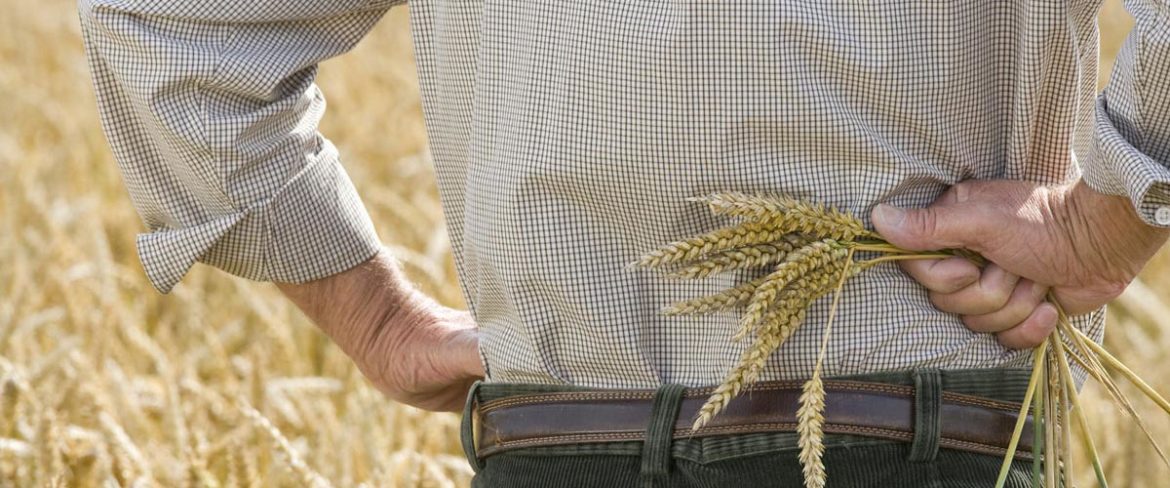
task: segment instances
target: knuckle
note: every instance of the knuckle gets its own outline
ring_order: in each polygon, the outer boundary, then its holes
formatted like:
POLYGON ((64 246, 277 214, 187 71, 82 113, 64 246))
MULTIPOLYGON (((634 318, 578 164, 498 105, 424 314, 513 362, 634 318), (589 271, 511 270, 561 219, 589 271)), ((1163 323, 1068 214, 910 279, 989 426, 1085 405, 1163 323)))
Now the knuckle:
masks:
POLYGON ((1008 304, 1011 296, 1011 291, 997 288, 993 288, 984 290, 974 298, 975 305, 984 310, 995 311, 1002 309, 1008 304))
POLYGON ((1007 347, 1018 349, 1031 348, 1038 346, 1046 340, 1055 329, 1056 323, 1049 321, 1028 320, 1021 324, 998 335, 1001 343, 1007 347))
POLYGON ((1024 339, 1028 347, 1035 347, 1040 345, 1047 337, 1052 330, 1046 325, 1042 325, 1026 331, 1024 339))
POLYGON ((974 281, 972 277, 964 274, 958 274, 944 278, 940 281, 939 286, 942 290, 951 293, 956 292, 970 285, 974 281))
POLYGON ((980 316, 974 315, 964 315, 960 317, 962 322, 969 330, 976 332, 985 333, 993 331, 994 327, 990 326, 988 320, 980 316))
POLYGON ((929 299, 932 305, 939 310, 951 313, 958 313, 958 309, 952 304, 953 300, 946 294, 932 291, 929 295, 929 299))
POLYGON ((1120 296, 1128 287, 1128 282, 1121 282, 1115 281, 1113 282, 1105 283, 1102 287, 1102 293, 1106 300, 1106 301, 1110 301, 1120 296))
POLYGON ((1013 349, 1028 349, 1036 346, 1040 342, 1033 342, 1033 338, 1029 335, 1013 328, 996 334, 997 341, 1006 348, 1013 349))
POLYGON ((927 262, 922 260, 906 260, 898 262, 899 267, 915 280, 929 287, 928 278, 928 272, 929 266, 927 262))
POLYGON ((934 210, 930 208, 926 208, 912 214, 913 218, 909 219, 910 228, 915 236, 922 237, 934 235, 937 231, 939 223, 938 213, 934 210))

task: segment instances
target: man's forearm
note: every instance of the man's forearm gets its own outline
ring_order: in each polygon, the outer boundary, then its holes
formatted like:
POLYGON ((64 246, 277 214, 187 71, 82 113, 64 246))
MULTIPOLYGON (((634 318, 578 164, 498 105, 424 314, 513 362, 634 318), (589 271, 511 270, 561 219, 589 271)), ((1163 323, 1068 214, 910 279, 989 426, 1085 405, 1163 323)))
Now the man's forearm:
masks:
POLYGON ((469 313, 442 306, 414 288, 387 250, 383 249, 371 259, 341 273, 302 284, 277 283, 278 288, 324 331, 357 365, 366 377, 392 399, 430 410, 457 410, 461 405, 468 386, 484 374, 479 357, 477 329, 469 313))
POLYGON ((415 297, 413 288, 387 251, 383 249, 370 259, 346 271, 324 278, 300 284, 286 283, 275 283, 281 292, 292 301, 347 354, 361 365, 370 353, 370 349, 386 327, 392 327, 402 319, 397 316, 408 308, 408 301, 415 297))

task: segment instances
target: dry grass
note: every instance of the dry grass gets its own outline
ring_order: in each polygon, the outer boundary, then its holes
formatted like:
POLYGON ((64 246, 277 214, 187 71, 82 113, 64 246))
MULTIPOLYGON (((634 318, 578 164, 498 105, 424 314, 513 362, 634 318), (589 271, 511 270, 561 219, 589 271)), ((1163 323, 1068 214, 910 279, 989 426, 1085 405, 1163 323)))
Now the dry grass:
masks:
MULTIPOLYGON (((41 486, 57 479, 69 485, 93 486, 112 478, 122 485, 333 486, 464 486, 471 473, 459 452, 455 415, 427 413, 389 403, 360 376, 349 360, 268 285, 247 282, 201 266, 171 296, 159 296, 148 285, 133 254, 133 236, 141 229, 101 135, 80 46, 72 1, 54 0, 38 4, 8 2, 0 19, 0 97, 6 101, 0 130, 0 394, 0 486, 41 486)), ((446 304, 461 305, 425 149, 404 10, 393 14, 358 51, 324 69, 332 112, 324 124, 347 157, 348 166, 387 241, 398 247, 412 277, 446 304)))
MULTIPOLYGON (((73 1, 49 0, 41 2, 7 2, 0 18, 0 100, 6 101, 0 124, 0 486, 93 485, 111 478, 123 485, 303 486, 307 480, 339 486, 465 486, 470 472, 458 452, 455 416, 424 413, 387 402, 364 381, 347 359, 267 285, 254 284, 200 266, 171 296, 158 296, 145 281, 133 252, 133 235, 141 230, 100 133, 79 43, 73 1)), ((324 129, 337 143, 384 239, 396 247, 418 284, 448 304, 460 304, 428 161, 404 10, 393 13, 354 53, 326 65, 321 79, 331 102, 324 129)), ((1160 375, 1170 357, 1170 337, 1150 319, 1170 319, 1162 294, 1138 290, 1124 296, 1126 314, 1115 314, 1107 345, 1162 391, 1170 391, 1170 376, 1160 375)), ((1114 486, 1157 486, 1170 477, 1136 430, 1092 387, 1081 397, 1091 412, 1101 453, 1114 486)), ((1152 290, 1170 290, 1170 254, 1161 254, 1144 278, 1152 290)), ((1150 404, 1139 403, 1157 437, 1170 436, 1170 427, 1150 404)), ((1116 48, 1115 37, 1106 36, 1106 48, 1116 48)), ((1115 15, 1102 25, 1115 28, 1115 15)), ((1092 478, 1083 462, 1077 469, 1092 478)))

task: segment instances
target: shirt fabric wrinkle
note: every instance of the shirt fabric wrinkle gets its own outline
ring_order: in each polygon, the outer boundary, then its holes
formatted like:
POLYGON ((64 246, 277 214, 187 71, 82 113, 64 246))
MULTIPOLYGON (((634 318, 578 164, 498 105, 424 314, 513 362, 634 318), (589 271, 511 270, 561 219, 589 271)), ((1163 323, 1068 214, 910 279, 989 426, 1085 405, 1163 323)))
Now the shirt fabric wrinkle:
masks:
MULTIPOLYGON (((1170 55, 1166 8, 1156 0, 1129 0, 1138 25, 1123 49, 1106 93, 1095 96, 1097 15, 1102 0, 1024 0, 922 3, 918 1, 561 2, 412 0, 411 25, 429 144, 462 290, 483 334, 480 350, 491 380, 628 388, 671 382, 694 386, 716 384, 746 345, 728 340, 738 324, 734 312, 700 317, 665 317, 661 307, 760 276, 761 271, 739 271, 694 283, 627 266, 643 251, 729 224, 685 199, 716 190, 784 193, 837 205, 863 219, 877 203, 926 206, 950 185, 967 178, 1013 178, 1059 185, 1081 175, 1097 191, 1128 196, 1148 223, 1169 227, 1170 69, 1154 64, 1170 55)), ((143 2, 80 0, 81 24, 105 131, 136 206, 153 231, 138 236, 139 255, 154 286, 168 292, 198 260, 251 279, 302 282, 337 273, 368 259, 381 244, 332 144, 315 130, 326 103, 314 82, 317 63, 352 49, 395 1, 237 3, 223 0, 143 2), (196 72, 210 43, 216 45, 211 72, 196 72), (194 88, 163 94, 177 83, 194 83, 194 88), (183 127, 194 116, 203 127, 183 127)), ((834 375, 917 368, 1021 366, 1029 358, 1003 349, 991 335, 972 333, 956 316, 937 311, 917 284, 892 266, 880 266, 850 281, 837 317, 827 361, 834 375)), ((811 307, 806 322, 768 362, 761 380, 806 377, 811 372, 828 306, 824 299, 811 307)), ((1104 314, 1076 317, 1075 324, 1100 338, 1104 314)))

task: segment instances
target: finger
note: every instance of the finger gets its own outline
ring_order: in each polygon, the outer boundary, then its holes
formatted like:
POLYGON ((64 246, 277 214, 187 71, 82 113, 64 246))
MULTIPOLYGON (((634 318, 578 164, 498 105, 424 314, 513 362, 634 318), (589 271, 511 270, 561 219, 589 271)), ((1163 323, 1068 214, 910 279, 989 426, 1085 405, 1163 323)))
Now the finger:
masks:
POLYGON ((979 267, 965 258, 954 257, 945 259, 933 260, 905 260, 900 262, 902 269, 915 280, 931 291, 946 294, 953 293, 973 284, 981 277, 981 271, 979 267))
POLYGON ((1057 324, 1058 316, 1056 309, 1051 303, 1040 303, 1023 322, 1016 326, 996 334, 999 342, 1005 347, 1012 349, 1024 349, 1036 347, 1051 335, 1057 324))
POLYGON ((991 313, 999 310, 1007 304, 1020 278, 1016 275, 1007 271, 995 264, 989 264, 984 270, 979 280, 973 284, 956 292, 948 294, 932 292, 930 296, 932 303, 941 310, 962 315, 981 315, 991 313))
POLYGON ((957 185, 937 202, 923 209, 905 209, 883 204, 876 206, 871 215, 876 230, 892 244, 910 250, 932 250, 948 248, 972 247, 983 239, 991 231, 997 230, 1002 232, 1003 219, 996 218, 993 205, 971 197, 957 185))
POLYGON ((963 321, 968 328, 976 332, 993 333, 1009 329, 1025 321, 1031 314, 1045 299, 1048 288, 1023 278, 1018 282, 1007 303, 1000 309, 991 313, 980 315, 963 315, 963 321))

